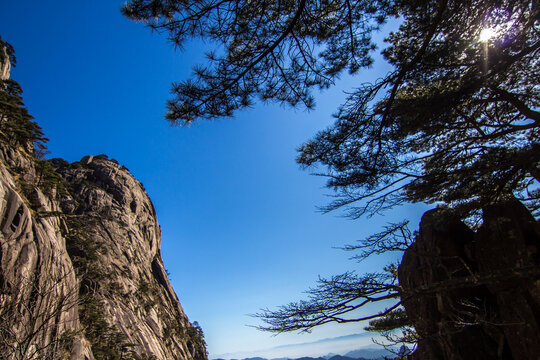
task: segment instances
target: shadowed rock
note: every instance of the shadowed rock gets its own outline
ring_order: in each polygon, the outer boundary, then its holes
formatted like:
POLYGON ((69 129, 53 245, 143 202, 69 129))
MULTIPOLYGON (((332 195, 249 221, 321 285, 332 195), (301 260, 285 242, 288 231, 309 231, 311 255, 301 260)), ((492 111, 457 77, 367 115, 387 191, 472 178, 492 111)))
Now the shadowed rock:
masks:
POLYGON ((404 254, 399 270, 399 281, 402 288, 403 304, 420 337, 418 348, 412 357, 419 359, 537 359, 540 352, 540 264, 539 259, 540 237, 540 227, 524 206, 514 200, 484 208, 484 223, 475 233, 445 210, 432 210, 423 215, 417 240, 404 254))

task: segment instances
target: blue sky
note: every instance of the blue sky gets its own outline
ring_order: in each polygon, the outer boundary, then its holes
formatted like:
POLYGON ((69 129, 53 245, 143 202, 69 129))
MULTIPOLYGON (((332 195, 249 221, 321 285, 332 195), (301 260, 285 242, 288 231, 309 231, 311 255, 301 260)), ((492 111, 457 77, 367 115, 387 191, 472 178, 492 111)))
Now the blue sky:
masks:
POLYGON ((23 86, 25 103, 49 139, 50 156, 75 161, 88 154, 106 154, 122 163, 142 182, 155 205, 162 230, 162 255, 175 289, 190 320, 199 322, 204 329, 211 356, 240 352, 248 354, 282 345, 308 342, 362 332, 365 323, 323 327, 310 334, 287 334, 274 337, 247 326, 257 324, 257 320, 247 316, 264 307, 272 308, 303 297, 302 292, 314 284, 318 276, 327 276, 353 269, 367 271, 382 266, 392 259, 375 259, 359 265, 348 260, 350 254, 331 248, 353 242, 378 230, 385 223, 409 217, 415 225, 426 207, 422 205, 401 207, 381 217, 352 221, 339 216, 339 212, 323 215, 315 208, 327 203, 330 191, 324 188, 324 180, 300 169, 294 161, 297 147, 332 122, 331 116, 344 97, 343 91, 363 82, 378 78, 387 68, 380 60, 370 69, 351 79, 346 77, 334 88, 318 96, 316 111, 293 110, 274 104, 259 104, 231 119, 197 123, 187 128, 172 128, 163 120, 170 82, 188 77, 193 65, 202 58, 202 44, 189 43, 183 53, 175 52, 162 36, 122 17, 119 11, 122 1, 101 0, 7 1, 0 2, 0 36, 15 47, 18 63, 11 76, 23 86))

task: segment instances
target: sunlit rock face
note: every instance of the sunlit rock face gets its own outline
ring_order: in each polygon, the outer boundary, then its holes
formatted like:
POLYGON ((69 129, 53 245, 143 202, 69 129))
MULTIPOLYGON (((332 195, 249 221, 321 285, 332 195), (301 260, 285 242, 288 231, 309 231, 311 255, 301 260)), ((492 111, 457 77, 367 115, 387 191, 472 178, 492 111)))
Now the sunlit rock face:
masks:
POLYGON ((56 170, 66 181, 70 189, 69 193, 59 195, 62 211, 68 218, 67 223, 72 229, 79 227, 81 239, 68 239, 67 249, 76 266, 88 260, 92 264, 79 266, 79 272, 93 272, 84 278, 82 290, 95 298, 105 319, 126 337, 122 340, 125 344, 138 344, 139 353, 154 356, 158 359, 204 359, 205 352, 202 340, 196 336, 171 286, 160 255, 161 235, 154 208, 142 185, 124 167, 102 155, 83 158, 81 162, 70 164, 60 160, 54 162, 56 170), (86 248, 90 249, 91 255, 84 254, 86 248))
POLYGON ((2 52, 2 56, 0 56, 0 59, 7 59, 4 61, 0 61, 0 80, 5 80, 9 79, 10 75, 11 65, 10 61, 7 60, 8 55, 6 49, 2 47, 0 50, 2 52))
MULTIPOLYGON (((141 184, 122 166, 104 156, 86 157, 72 164, 62 160, 38 161, 28 150, 31 146, 13 146, 0 138, 0 360, 29 359, 74 359, 78 360, 123 359, 206 359, 206 351, 200 332, 190 324, 168 279, 160 254, 160 230, 153 205, 141 184)), ((9 68, 0 63, 1 74, 9 74, 9 68)))
POLYGON ((0 308, 0 359, 60 359, 68 354, 75 359, 93 359, 91 348, 85 338, 79 319, 79 283, 65 244, 66 225, 64 219, 59 215, 61 210, 57 201, 52 197, 47 195, 38 187, 32 185, 37 182, 38 174, 30 156, 22 151, 18 151, 4 144, 0 144, 0 308))
POLYGON ((423 215, 417 240, 405 253, 399 269, 399 282, 403 290, 402 297, 404 306, 420 337, 413 359, 439 359, 443 360, 460 359, 537 359, 540 351, 540 225, 523 205, 515 199, 500 204, 488 206, 483 210, 483 223, 477 231, 473 231, 443 210, 432 210, 423 215))

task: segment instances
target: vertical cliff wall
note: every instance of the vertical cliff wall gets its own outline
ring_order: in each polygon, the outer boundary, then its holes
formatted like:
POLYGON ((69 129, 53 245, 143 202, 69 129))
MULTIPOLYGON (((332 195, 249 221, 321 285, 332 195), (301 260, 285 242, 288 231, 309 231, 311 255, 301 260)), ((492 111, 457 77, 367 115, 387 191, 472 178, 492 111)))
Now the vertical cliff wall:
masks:
MULTIPOLYGON (((25 134, 17 131, 33 126, 29 119, 8 109, 20 110, 21 104, 15 95, 8 94, 9 88, 3 86, 0 114, 0 359, 79 359, 83 360, 102 359, 206 359, 206 351, 201 329, 189 322, 169 281, 160 254, 160 230, 153 205, 139 182, 122 166, 104 156, 88 156, 72 164, 62 160, 41 160, 35 158, 32 139, 24 140, 25 134)), ((4 81, 9 74, 8 56, 3 56, 0 68, 4 81)))
POLYGON ((64 357, 66 353, 73 351, 78 359, 93 359, 89 347, 84 338, 78 315, 79 308, 78 283, 75 272, 65 246, 65 240, 62 234, 66 232, 65 223, 57 216, 43 216, 60 210, 57 203, 43 194, 39 188, 35 187, 22 190, 22 184, 29 184, 37 177, 30 157, 2 144, 0 148, 0 330, 0 359, 56 359, 64 357), (77 335, 70 339, 66 338, 68 334, 77 335))
POLYGON ((159 359, 201 359, 205 358, 204 345, 199 331, 190 324, 170 283, 160 255, 160 230, 153 204, 138 181, 124 167, 102 155, 97 157, 88 156, 73 165, 61 160, 53 160, 54 170, 64 178, 68 190, 58 194, 59 203, 69 231, 66 237, 67 252, 71 259, 81 282, 81 293, 90 299, 83 303, 84 311, 81 315, 81 320, 91 332, 95 332, 93 343, 121 342, 125 344, 138 344, 133 350, 140 349, 139 353, 150 354, 159 359), (112 326, 111 332, 104 337, 99 334, 99 323, 103 321, 112 326))

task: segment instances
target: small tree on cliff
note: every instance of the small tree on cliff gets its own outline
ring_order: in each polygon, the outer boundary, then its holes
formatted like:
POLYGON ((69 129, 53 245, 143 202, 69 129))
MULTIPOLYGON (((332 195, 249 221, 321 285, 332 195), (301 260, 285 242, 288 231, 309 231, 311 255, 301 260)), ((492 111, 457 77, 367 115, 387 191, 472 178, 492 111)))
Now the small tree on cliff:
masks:
MULTIPOLYGON (((45 138, 40 126, 35 122, 24 106, 22 99, 22 89, 18 83, 11 79, 8 78, 4 79, 0 79, 0 140, 15 146, 22 146, 28 149, 33 154, 45 150, 45 143, 49 140, 45 138)), ((3 41, 0 36, 0 67, 7 63, 11 63, 11 67, 16 65, 16 59, 13 47, 7 42, 3 41)))
MULTIPOLYGON (((193 78, 174 84, 166 118, 176 125, 186 125, 195 120, 234 116, 235 111, 250 106, 257 97, 264 101, 273 100, 295 106, 314 107, 312 90, 330 87, 344 70, 355 73, 371 64, 370 54, 375 48, 370 35, 389 19, 397 16, 402 26, 387 38, 388 46, 381 52, 394 69, 374 84, 360 84, 337 111, 335 124, 299 148, 298 162, 307 168, 322 167, 322 174, 328 176, 328 186, 337 192, 337 199, 327 206, 327 210, 342 208, 353 218, 375 213, 407 201, 444 202, 465 216, 510 193, 527 202, 532 209, 538 210, 540 197, 538 189, 540 152, 539 134, 540 74, 540 6, 533 0, 489 0, 485 1, 429 0, 320 1, 218 0, 193 1, 131 0, 122 8, 126 15, 166 34, 175 45, 181 47, 187 39, 200 38, 216 42, 216 51, 208 54, 208 64, 195 68, 193 78)), ((363 304, 397 296, 395 278, 379 273, 359 277, 348 273, 322 282, 311 292, 309 301, 290 304, 277 311, 262 313, 270 331, 303 330, 328 322, 357 321, 368 317, 352 316, 363 304)), ((398 309, 395 302, 389 309, 398 309)))

